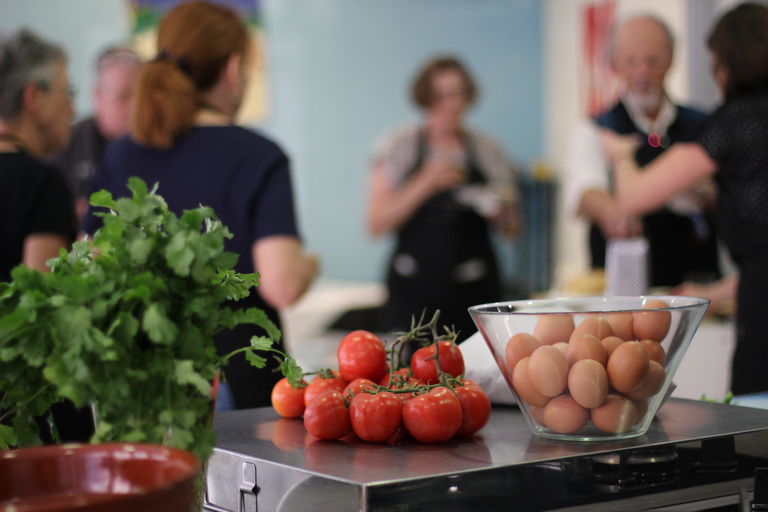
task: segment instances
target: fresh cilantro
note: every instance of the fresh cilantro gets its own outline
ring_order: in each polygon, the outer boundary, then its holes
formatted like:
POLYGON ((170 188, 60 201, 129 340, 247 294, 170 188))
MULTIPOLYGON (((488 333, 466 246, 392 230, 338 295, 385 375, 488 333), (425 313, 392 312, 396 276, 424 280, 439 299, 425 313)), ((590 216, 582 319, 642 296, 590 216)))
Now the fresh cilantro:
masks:
MULTIPOLYGON (((134 197, 115 200, 108 191, 93 193, 90 205, 109 209, 101 214, 104 224, 92 239, 74 243, 71 252, 63 251, 48 263, 53 271, 45 274, 20 265, 12 271, 12 283, 0 283, 0 449, 41 444, 40 418, 49 419, 51 406, 65 397, 80 406, 92 405, 97 422, 92 442, 120 441, 164 444, 190 450, 206 461, 212 451, 216 439, 212 427, 211 381, 232 357, 244 357, 259 369, 265 367, 267 351, 279 356, 283 373, 296 385, 303 373, 294 360, 273 347, 281 333, 260 309, 233 310, 223 306, 224 300, 246 298, 259 283, 259 274, 239 274, 233 269, 238 255, 224 251, 224 241, 233 236, 207 206, 184 212, 180 219, 168 210, 166 202, 137 177, 128 182, 134 197), (254 336, 249 346, 218 358, 212 337, 218 332, 242 324, 254 324, 264 329, 265 336, 254 336)), ((47 420, 51 437, 58 438, 51 420, 47 420)))

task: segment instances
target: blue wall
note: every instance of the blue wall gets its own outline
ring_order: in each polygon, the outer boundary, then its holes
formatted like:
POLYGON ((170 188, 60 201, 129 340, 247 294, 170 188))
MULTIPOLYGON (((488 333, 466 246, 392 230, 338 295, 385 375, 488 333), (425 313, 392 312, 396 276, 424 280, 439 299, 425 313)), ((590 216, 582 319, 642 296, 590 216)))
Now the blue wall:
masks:
MULTIPOLYGON (((454 52, 467 63, 481 86, 481 97, 470 117, 470 124, 495 137, 523 167, 543 154, 542 100, 543 9, 536 0, 267 0, 263 2, 268 51, 270 115, 259 128, 282 145, 292 158, 302 231, 308 248, 322 255, 324 276, 336 279, 379 279, 389 247, 388 239, 371 240, 363 229, 368 166, 371 147, 383 132, 419 117, 407 98, 407 87, 417 68, 435 53, 454 52)), ((103 45, 124 39, 127 29, 123 0, 0 0, 0 29, 9 30, 25 23, 65 45, 72 56, 70 69, 74 83, 86 91, 92 79, 90 64, 103 45)), ((88 96, 79 98, 79 111, 88 112, 88 96)))

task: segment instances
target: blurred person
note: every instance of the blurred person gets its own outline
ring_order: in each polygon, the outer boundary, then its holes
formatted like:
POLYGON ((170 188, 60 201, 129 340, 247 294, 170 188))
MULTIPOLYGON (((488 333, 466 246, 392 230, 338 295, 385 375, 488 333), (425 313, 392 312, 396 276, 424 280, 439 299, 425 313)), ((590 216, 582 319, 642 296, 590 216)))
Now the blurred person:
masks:
POLYGON ((390 259, 386 280, 389 296, 380 313, 381 330, 408 331, 413 316, 417 319, 427 310, 426 320, 430 319, 435 309, 442 311, 438 324, 456 327, 460 341, 477 331, 466 309, 471 305, 502 300, 499 271, 490 236, 491 226, 511 236, 517 232, 520 223, 514 168, 500 146, 487 136, 465 126, 465 113, 477 97, 477 86, 464 65, 454 57, 446 56, 431 60, 421 69, 412 85, 412 99, 423 110, 424 118, 418 125, 403 128, 386 135, 375 150, 370 175, 368 211, 368 230, 372 235, 396 234, 396 247, 390 259))
POLYGON ((73 91, 70 86, 66 68, 67 58, 63 50, 28 30, 23 29, 0 41, 0 281, 10 281, 10 270, 22 263, 37 270, 48 271, 46 261, 57 256, 61 248, 68 249, 76 234, 75 217, 69 190, 63 177, 52 167, 43 163, 45 159, 63 148, 69 140, 69 124, 74 113, 72 105, 73 91))
POLYGON ((75 197, 77 218, 81 221, 88 207, 87 195, 90 183, 97 169, 101 165, 105 149, 109 143, 127 134, 130 113, 133 102, 135 84, 142 64, 137 54, 130 49, 119 47, 111 47, 100 53, 96 63, 96 83, 93 91, 94 115, 80 121, 73 126, 69 145, 53 159, 53 164, 64 172, 75 197))
MULTIPOLYGON (((150 186, 159 182, 159 192, 176 215, 200 205, 211 207, 234 236, 224 244, 226 249, 241 256, 234 269, 240 273, 260 273, 260 285, 248 298, 228 304, 233 309, 259 307, 279 327, 280 323, 277 310, 293 303, 305 292, 315 277, 318 267, 317 256, 304 254, 297 230, 288 157, 275 143, 234 123, 246 86, 251 44, 247 29, 237 14, 222 6, 202 1, 180 3, 167 13, 159 25, 157 38, 158 56, 144 66, 138 79, 129 135, 111 144, 105 154, 103 165, 92 182, 92 190, 107 189, 115 198, 130 196, 126 183, 131 176, 138 176, 150 186)), ((272 387, 281 377, 276 360, 270 359, 265 369, 255 369, 243 358, 234 358, 227 367, 225 377, 229 386, 220 387, 220 399, 230 390, 238 409, 269 406, 272 387)), ((249 344, 253 335, 264 335, 260 328, 249 324, 216 335, 217 347, 221 356, 249 344)), ((84 231, 93 234, 100 221, 89 210, 84 223, 84 231)), ((286 351, 278 342, 276 348, 286 351)))
POLYGON ((589 244, 592 268, 605 268, 606 239, 643 236, 649 241, 650 286, 675 286, 686 280, 715 281, 719 276, 718 248, 710 213, 715 199, 714 186, 710 181, 704 181, 694 189, 670 199, 642 216, 628 215, 619 208, 611 194, 611 173, 600 143, 599 129, 609 129, 620 134, 637 134, 642 140, 634 156, 639 166, 646 165, 662 154, 671 143, 690 141, 707 115, 691 108, 674 104, 665 92, 664 81, 672 62, 674 41, 671 32, 661 20, 651 16, 641 16, 626 20, 616 28, 610 47, 610 65, 619 82, 619 100, 605 112, 579 123, 572 136, 566 161, 565 197, 566 209, 590 221, 589 244))
POLYGON ((719 188, 715 215, 718 231, 738 270, 738 277, 733 276, 730 285, 736 285, 736 346, 732 364, 732 392, 737 395, 768 390, 768 375, 764 364, 767 352, 768 326, 764 320, 768 304, 768 6, 745 2, 728 11, 717 21, 707 40, 712 59, 712 71, 723 100, 722 105, 709 117, 691 142, 673 144, 665 154, 643 168, 638 168, 634 155, 640 141, 631 137, 623 137, 609 131, 602 132, 603 144, 614 169, 615 193, 619 207, 630 216, 655 210, 669 198, 694 186, 702 180, 714 177, 719 188))

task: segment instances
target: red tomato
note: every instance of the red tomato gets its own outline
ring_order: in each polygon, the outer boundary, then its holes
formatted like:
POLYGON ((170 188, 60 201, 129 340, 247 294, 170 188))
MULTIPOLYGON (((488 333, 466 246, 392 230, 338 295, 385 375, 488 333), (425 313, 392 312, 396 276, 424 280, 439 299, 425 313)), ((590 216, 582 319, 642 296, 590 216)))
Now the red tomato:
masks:
POLYGON ((390 392, 382 392, 374 394, 363 393, 354 397, 350 403, 349 410, 353 430, 358 437, 366 441, 377 442, 384 442, 394 434, 401 422, 403 405, 400 399, 394 394, 390 392))
POLYGON ((462 422, 462 407, 458 397, 451 389, 444 387, 436 387, 425 394, 417 396, 406 403, 403 408, 403 419, 406 427, 413 437, 422 442, 442 442, 452 438, 458 430, 462 422))
POLYGON ((331 389, 343 392, 348 383, 339 377, 341 375, 334 371, 334 377, 326 378, 318 375, 307 385, 304 397, 305 406, 308 406, 314 398, 323 392, 331 389))
POLYGON ((344 396, 340 391, 331 389, 322 392, 306 407, 304 414, 304 424, 309 434, 317 438, 330 440, 342 438, 352 431, 349 411, 346 406, 344 396))
POLYGON ((344 390, 342 394, 346 397, 350 391, 355 397, 363 391, 363 389, 375 390, 377 388, 377 384, 371 380, 366 378, 357 378, 348 384, 344 390))
POLYGON ((281 416, 289 418, 295 418, 301 416, 305 410, 304 397, 306 386, 306 382, 302 380, 302 384, 295 389, 291 385, 285 376, 274 385, 271 395, 271 402, 273 407, 281 416))
POLYGON ((345 381, 350 382, 357 378, 367 378, 375 382, 379 381, 385 374, 387 370, 387 354, 383 343, 379 337, 367 331, 357 330, 348 334, 341 340, 337 352, 341 376, 345 381))
POLYGON ((491 411, 491 403, 487 395, 480 387, 476 385, 466 385, 455 388, 454 390, 460 402, 462 411, 462 421, 458 430, 455 435, 461 437, 471 436, 484 427, 489 422, 491 411))
MULTIPOLYGON (((414 377, 428 384, 433 384, 439 382, 436 363, 434 357, 436 349, 436 345, 434 344, 429 346, 418 349, 413 355, 411 359, 411 366, 414 377)), ((451 375, 456 378, 463 373, 465 368, 463 357, 459 348, 456 344, 448 340, 439 341, 439 359, 440 371, 451 375)))

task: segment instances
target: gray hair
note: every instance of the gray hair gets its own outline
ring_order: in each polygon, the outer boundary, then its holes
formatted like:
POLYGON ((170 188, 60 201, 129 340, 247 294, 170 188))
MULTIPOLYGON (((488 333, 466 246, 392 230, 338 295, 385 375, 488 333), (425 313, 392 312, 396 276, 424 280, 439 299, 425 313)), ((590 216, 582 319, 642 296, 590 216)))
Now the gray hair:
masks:
POLYGON ((613 61, 618 35, 623 28, 630 22, 642 19, 651 21, 658 25, 662 30, 666 38, 669 51, 672 56, 674 52, 675 38, 667 23, 660 18, 652 14, 645 14, 641 15, 637 15, 623 20, 619 23, 614 24, 609 37, 608 50, 607 56, 609 62, 614 62, 613 61))
POLYGON ((113 46, 115 47, 110 47, 101 52, 96 63, 96 69, 98 73, 113 65, 118 64, 140 67, 142 64, 141 58, 132 50, 128 48, 120 46, 113 46))
POLYGON ((54 79, 56 71, 55 64, 60 63, 66 64, 67 59, 64 50, 60 47, 44 40, 28 29, 22 29, 11 36, 0 38, 0 119, 8 121, 14 119, 21 113, 23 106, 23 95, 25 87, 32 82, 39 82, 43 84, 48 84, 54 79))

